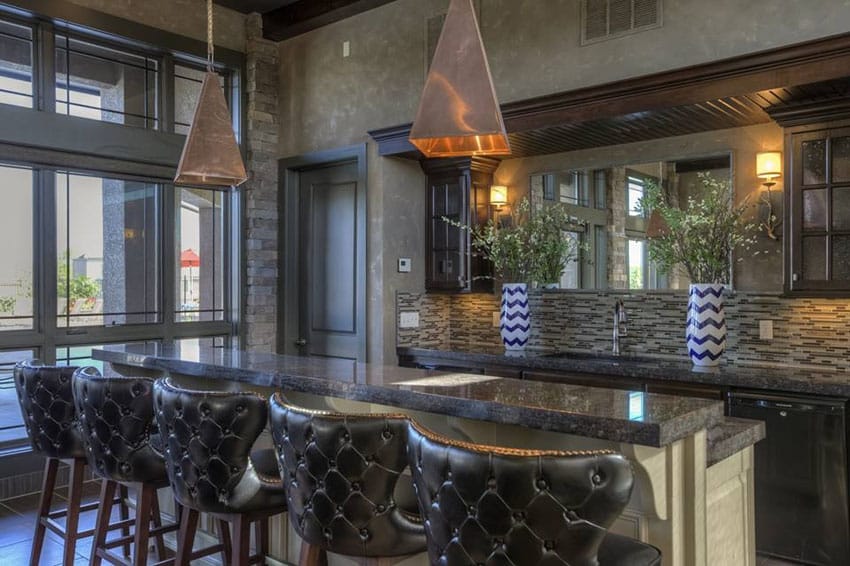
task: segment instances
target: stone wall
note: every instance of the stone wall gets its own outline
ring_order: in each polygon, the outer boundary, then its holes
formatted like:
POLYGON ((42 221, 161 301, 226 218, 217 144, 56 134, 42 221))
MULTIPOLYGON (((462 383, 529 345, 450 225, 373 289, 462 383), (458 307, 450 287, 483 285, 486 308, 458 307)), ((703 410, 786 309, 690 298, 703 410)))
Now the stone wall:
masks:
MULTIPOLYGON (((622 298, 628 313, 628 334, 621 338, 621 352, 652 357, 685 359, 687 355, 684 337, 687 302, 687 292, 592 292, 532 291, 530 298, 532 317, 531 348, 609 352, 612 346, 613 307, 615 299, 622 298)), ((726 359, 744 365, 771 367, 796 366, 850 372, 850 301, 838 299, 791 299, 780 295, 737 292, 727 295, 725 307, 729 332, 726 359), (772 320, 774 324, 774 340, 759 339, 760 320, 772 320)), ((398 312, 420 310, 420 328, 399 330, 397 343, 401 346, 417 346, 437 348, 496 346, 501 344, 498 328, 492 327, 492 312, 499 310, 499 296, 486 294, 468 295, 446 295, 399 293, 398 312), (437 321, 432 314, 450 312, 449 317, 437 321), (438 340, 420 339, 429 336, 448 337, 438 340)))
POLYGON ((277 305, 278 225, 278 171, 277 167, 278 145, 278 49, 276 44, 262 38, 262 18, 257 14, 251 14, 247 24, 247 124, 245 137, 249 180, 243 185, 245 213, 243 217, 245 240, 244 246, 246 273, 244 294, 246 303, 243 320, 244 342, 243 347, 247 349, 272 352, 276 350, 277 305))

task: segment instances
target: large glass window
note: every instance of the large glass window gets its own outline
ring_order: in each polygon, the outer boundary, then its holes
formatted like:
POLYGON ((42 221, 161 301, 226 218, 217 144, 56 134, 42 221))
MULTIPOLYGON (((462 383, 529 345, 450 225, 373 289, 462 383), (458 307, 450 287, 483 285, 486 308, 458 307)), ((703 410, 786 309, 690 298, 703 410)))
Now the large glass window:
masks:
POLYGON ((56 112, 63 114, 152 129, 157 127, 157 94, 158 62, 150 57, 137 55, 113 48, 98 45, 60 35, 56 35, 56 112))
POLYGON ((26 437, 14 382, 13 377, 13 369, 16 363, 34 358, 35 354, 34 350, 15 350, 13 351, 0 351, 0 446, 11 441, 19 440, 26 437))
POLYGON ((59 172, 56 176, 57 232, 58 267, 57 272, 57 303, 58 327, 154 323, 159 320, 160 210, 160 188, 157 184, 59 172))
POLYGON ((0 103, 33 108, 33 82, 32 61, 33 45, 31 28, 9 22, 0 22, 0 103))
POLYGON ((207 321, 224 319, 225 258, 226 224, 223 204, 226 193, 214 190, 178 187, 175 189, 179 210, 177 228, 177 237, 179 253, 179 268, 177 272, 177 285, 178 311, 175 319, 179 322, 202 320, 207 321))
POLYGON ((34 233, 33 226, 34 219, 33 208, 33 172, 31 168, 0 166, 0 201, 3 205, 4 218, 0 225, 0 306, 0 330, 12 330, 31 329, 33 325, 33 254, 34 250, 33 237, 34 233))

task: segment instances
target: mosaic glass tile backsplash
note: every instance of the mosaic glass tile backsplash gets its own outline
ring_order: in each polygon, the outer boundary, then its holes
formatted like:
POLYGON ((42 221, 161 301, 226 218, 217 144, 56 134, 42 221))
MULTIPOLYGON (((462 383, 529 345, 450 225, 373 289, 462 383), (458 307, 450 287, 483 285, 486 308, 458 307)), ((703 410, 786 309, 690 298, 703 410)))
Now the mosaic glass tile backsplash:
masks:
MULTIPOLYGON (((684 336, 687 302, 686 292, 635 293, 531 291, 532 333, 529 347, 535 349, 609 352, 612 345, 613 307, 616 298, 623 298, 629 316, 628 335, 621 338, 621 351, 625 354, 687 359, 684 336)), ((788 298, 773 294, 758 294, 735 292, 726 297, 726 315, 729 333, 726 359, 745 365, 772 366, 792 365, 822 369, 850 370, 850 299, 788 298), (759 323, 763 320, 773 320, 773 340, 762 340, 759 336, 759 323)), ((420 327, 412 329, 398 329, 397 345, 442 349, 501 345, 498 328, 493 326, 493 312, 499 311, 499 296, 486 294, 453 295, 418 293, 398 293, 397 312, 419 311, 420 327)))

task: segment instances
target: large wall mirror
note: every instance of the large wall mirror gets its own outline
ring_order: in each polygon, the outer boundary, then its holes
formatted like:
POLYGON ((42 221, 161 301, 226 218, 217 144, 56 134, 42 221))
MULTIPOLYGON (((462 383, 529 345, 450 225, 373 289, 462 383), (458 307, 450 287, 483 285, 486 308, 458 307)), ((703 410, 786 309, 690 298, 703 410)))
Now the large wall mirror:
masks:
POLYGON ((641 290, 664 289, 687 289, 690 282, 686 274, 679 268, 665 274, 650 258, 646 215, 638 203, 652 184, 660 187, 669 205, 684 204, 699 189, 701 173, 728 182, 731 190, 732 162, 730 153, 703 157, 612 166, 601 168, 574 169, 532 174, 530 180, 530 194, 533 211, 559 202, 567 207, 570 214, 584 221, 584 226, 565 233, 565 237, 573 238, 582 244, 578 260, 568 264, 561 277, 560 289, 620 289, 641 290))

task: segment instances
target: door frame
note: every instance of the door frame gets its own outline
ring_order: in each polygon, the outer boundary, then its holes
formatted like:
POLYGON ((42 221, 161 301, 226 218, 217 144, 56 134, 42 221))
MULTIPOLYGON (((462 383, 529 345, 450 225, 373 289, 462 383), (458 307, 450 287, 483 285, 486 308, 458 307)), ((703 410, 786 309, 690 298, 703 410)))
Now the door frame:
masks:
POLYGON ((366 274, 367 256, 367 144, 360 144, 308 153, 279 160, 279 196, 278 201, 279 223, 279 236, 277 338, 277 353, 294 355, 299 354, 294 342, 299 336, 299 319, 298 312, 301 294, 299 279, 299 252, 298 245, 300 228, 299 207, 301 173, 305 171, 347 163, 356 163, 357 168, 356 223, 356 284, 357 288, 356 303, 356 332, 362 339, 358 347, 358 361, 365 362, 367 349, 366 292, 367 278, 366 274))

